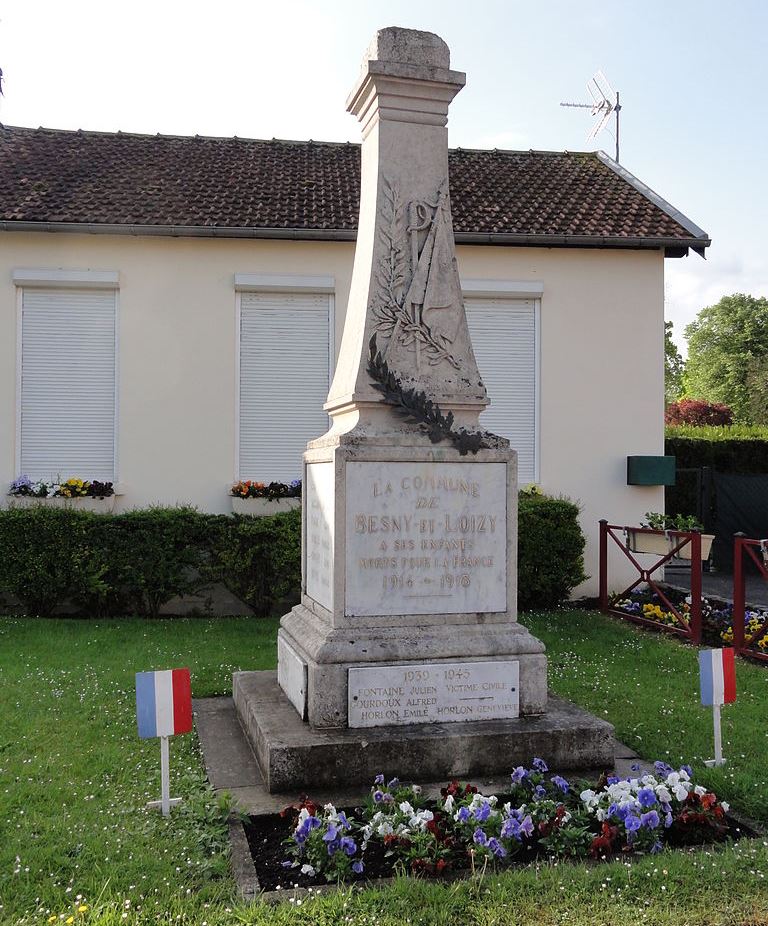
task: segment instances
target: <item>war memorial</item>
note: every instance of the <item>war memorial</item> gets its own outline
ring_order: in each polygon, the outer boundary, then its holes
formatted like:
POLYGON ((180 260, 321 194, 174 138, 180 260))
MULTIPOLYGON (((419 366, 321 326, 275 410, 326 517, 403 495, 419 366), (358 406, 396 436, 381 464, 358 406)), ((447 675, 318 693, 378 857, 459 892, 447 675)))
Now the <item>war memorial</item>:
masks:
POLYGON ((368 782, 382 767, 419 781, 505 772, 537 755, 561 769, 612 766, 612 728, 573 705, 548 697, 545 646, 517 622, 517 456, 506 440, 483 431, 478 418, 490 401, 472 349, 459 280, 450 210, 447 122, 449 104, 465 83, 465 74, 450 69, 449 49, 437 35, 397 28, 379 30, 368 49, 347 110, 359 120, 363 140, 360 217, 349 303, 335 375, 325 407, 332 421, 329 431, 308 444, 304 459, 302 600, 280 622, 277 672, 238 672, 234 678, 235 705, 270 792, 368 782))

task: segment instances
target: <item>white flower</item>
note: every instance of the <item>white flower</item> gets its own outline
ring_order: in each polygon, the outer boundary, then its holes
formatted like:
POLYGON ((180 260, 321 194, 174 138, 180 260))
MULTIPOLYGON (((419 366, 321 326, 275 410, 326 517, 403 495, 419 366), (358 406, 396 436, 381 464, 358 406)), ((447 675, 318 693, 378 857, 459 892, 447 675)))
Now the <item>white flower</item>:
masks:
POLYGON ((422 787, 419 785, 412 785, 412 790, 415 796, 416 795, 420 795, 422 792, 422 787))
POLYGON ((444 811, 449 814, 453 812, 454 804, 455 803, 453 795, 448 795, 445 799, 443 806, 444 811))
POLYGON ((580 799, 586 804, 590 806, 598 802, 599 798, 595 791, 591 789, 587 789, 582 791, 580 795, 580 799))
POLYGON ((725 813, 729 812, 730 807, 729 803, 725 801, 720 801, 720 805, 725 813))
POLYGON ((404 800, 399 806, 401 812, 410 816, 414 815, 414 809, 410 803, 404 800))
POLYGON ((702 786, 698 785, 700 786, 695 786, 694 791, 696 795, 701 797, 702 796, 707 793, 707 789, 702 786))
POLYGON ((380 823, 377 829, 377 834, 382 837, 385 837, 394 833, 393 827, 391 823, 387 821, 380 823))
POLYGON ((337 813, 336 809, 334 805, 330 803, 324 805, 324 810, 327 815, 332 819, 338 819, 337 813))
POLYGON ((688 792, 684 785, 678 784, 674 790, 674 795, 677 800, 681 802, 685 800, 688 796, 688 792))
POLYGON ((672 798, 671 792, 669 790, 665 785, 659 785, 656 789, 656 794, 660 802, 671 802, 672 798))
POLYGON ((309 864, 303 864, 301 868, 301 873, 308 876, 313 877, 315 876, 316 872, 313 866, 309 864))
POLYGON ((596 818, 599 822, 603 822, 608 818, 608 814, 606 809, 602 808, 598 808, 596 812, 596 818))
POLYGON ((426 824, 432 820, 434 816, 432 812, 428 810, 422 810, 412 816, 409 821, 409 826, 423 831, 426 827, 426 824))

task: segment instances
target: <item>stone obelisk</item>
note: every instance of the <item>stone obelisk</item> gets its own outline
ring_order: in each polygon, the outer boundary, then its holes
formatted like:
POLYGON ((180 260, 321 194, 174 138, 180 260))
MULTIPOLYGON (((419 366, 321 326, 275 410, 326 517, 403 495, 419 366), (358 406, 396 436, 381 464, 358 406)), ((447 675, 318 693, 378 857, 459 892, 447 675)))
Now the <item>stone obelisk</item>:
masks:
POLYGON ((351 289, 336 372, 326 406, 333 423, 327 434, 309 443, 304 458, 302 599, 282 621, 278 639, 278 690, 272 673, 241 673, 234 678, 234 700, 270 790, 365 781, 381 768, 420 780, 505 771, 540 754, 560 767, 599 765, 612 760, 609 726, 568 705, 547 705, 545 647, 516 621, 517 456, 506 440, 480 432, 478 417, 489 401, 472 351, 457 269, 450 206, 446 123, 449 104, 465 83, 465 74, 450 70, 448 46, 432 34, 390 27, 376 33, 347 106, 361 123, 363 139, 360 216, 351 289), (408 406, 409 417, 398 414, 393 403, 408 406))

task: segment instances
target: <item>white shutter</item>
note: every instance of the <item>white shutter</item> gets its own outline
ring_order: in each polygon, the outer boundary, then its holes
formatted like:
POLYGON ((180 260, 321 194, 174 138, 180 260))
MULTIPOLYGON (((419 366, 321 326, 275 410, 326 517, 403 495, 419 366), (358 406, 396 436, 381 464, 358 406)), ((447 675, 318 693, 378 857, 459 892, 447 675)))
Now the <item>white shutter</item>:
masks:
POLYGON ((328 417, 322 407, 327 398, 329 383, 329 354, 330 296, 323 294, 299 293, 242 293, 240 327, 239 478, 265 482, 276 481, 288 482, 301 476, 303 455, 307 441, 323 435, 328 427, 328 417))
POLYGON ((536 480, 536 402, 536 302, 532 300, 478 298, 465 300, 469 329, 479 369, 485 383, 491 404, 481 415, 480 422, 484 428, 510 440, 511 446, 518 452, 518 481, 521 486, 536 480))
POLYGON ((71 476, 111 482, 115 476, 115 319, 116 297, 115 291, 29 288, 22 293, 21 415, 21 472, 33 479, 67 478, 71 476))

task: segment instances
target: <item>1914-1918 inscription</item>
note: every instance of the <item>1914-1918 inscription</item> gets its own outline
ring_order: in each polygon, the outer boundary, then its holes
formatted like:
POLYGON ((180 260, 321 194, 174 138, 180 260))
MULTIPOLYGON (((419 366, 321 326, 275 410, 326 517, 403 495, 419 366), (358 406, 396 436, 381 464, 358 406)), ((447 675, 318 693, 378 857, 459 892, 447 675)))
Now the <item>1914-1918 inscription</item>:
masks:
POLYGON ((431 463, 349 462, 346 469, 346 614, 351 616, 488 612, 501 612, 507 609, 507 472, 505 463, 431 463))
POLYGON ((443 663, 350 668, 348 674, 348 724, 353 727, 459 722, 516 718, 519 713, 519 663, 515 661, 483 661, 467 663, 443 663))

